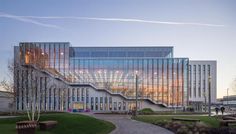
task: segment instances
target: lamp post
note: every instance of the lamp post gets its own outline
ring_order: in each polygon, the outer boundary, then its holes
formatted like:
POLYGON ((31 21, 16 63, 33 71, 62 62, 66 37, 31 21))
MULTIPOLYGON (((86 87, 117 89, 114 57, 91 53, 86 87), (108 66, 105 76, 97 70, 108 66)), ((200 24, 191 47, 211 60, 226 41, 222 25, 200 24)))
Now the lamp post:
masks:
POLYGON ((209 76, 208 81, 209 85, 208 83, 208 115, 210 118, 211 114, 211 76, 209 76))
MULTIPOLYGON (((177 107, 175 103, 175 106, 174 113, 176 113, 176 107, 177 107)), ((175 100, 176 102, 176 99, 175 100)))
POLYGON ((135 106, 136 104, 135 109, 135 118, 137 116, 138 102, 138 77, 137 72, 135 77, 136 83, 135 81, 136 86, 135 90, 136 94, 135 92, 136 95, 135 98, 136 96, 135 101, 136 101, 135 106))
POLYGON ((228 96, 228 92, 229 88, 227 88, 227 106, 229 107, 228 101, 229 101, 228 97, 229 98, 228 96))
POLYGON ((207 106, 206 97, 206 89, 204 89, 204 97, 205 109, 205 114, 206 112, 207 108, 206 104, 207 106))
MULTIPOLYGON (((176 113, 176 102, 177 104, 176 99, 176 93, 175 88, 173 91, 174 96, 173 100, 174 98, 174 104, 173 102, 174 108, 174 113, 176 113)), ((175 77, 176 73, 177 72, 173 72, 173 77, 175 77)), ((172 87, 174 88, 174 86, 172 87)))

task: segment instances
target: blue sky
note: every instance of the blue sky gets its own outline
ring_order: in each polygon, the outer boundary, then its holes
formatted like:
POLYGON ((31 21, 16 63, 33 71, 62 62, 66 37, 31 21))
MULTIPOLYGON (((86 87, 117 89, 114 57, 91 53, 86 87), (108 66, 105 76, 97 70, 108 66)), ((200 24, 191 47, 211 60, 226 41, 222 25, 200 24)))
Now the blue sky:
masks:
MULTIPOLYGON (((217 82, 218 88, 218 98, 226 94, 226 88, 230 87, 233 80, 236 76, 236 37, 235 39, 236 31, 236 1, 232 0, 168 0, 92 0, 42 0, 38 1, 26 0, 16 1, 0 0, 0 65, 0 80, 6 78, 7 60, 13 57, 13 46, 23 41, 69 41, 74 46, 147 46, 174 46, 174 53, 175 57, 188 57, 192 60, 217 60, 218 66, 218 78, 217 82)), ((229 92, 234 95, 233 89, 229 92)))

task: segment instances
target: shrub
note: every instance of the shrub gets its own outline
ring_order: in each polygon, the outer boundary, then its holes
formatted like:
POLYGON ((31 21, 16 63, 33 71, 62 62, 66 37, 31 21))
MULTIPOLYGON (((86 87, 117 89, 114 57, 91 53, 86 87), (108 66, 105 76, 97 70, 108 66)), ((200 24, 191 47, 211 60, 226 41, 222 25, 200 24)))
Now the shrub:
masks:
POLYGON ((165 128, 168 129, 177 134, 189 134, 187 133, 193 134, 197 133, 200 134, 207 134, 210 128, 208 126, 201 122, 199 123, 186 123, 188 124, 181 122, 176 121, 172 122, 162 122, 152 123, 154 124, 165 128))
POLYGON ((154 111, 150 108, 145 108, 141 110, 140 109, 139 114, 154 114, 154 111))

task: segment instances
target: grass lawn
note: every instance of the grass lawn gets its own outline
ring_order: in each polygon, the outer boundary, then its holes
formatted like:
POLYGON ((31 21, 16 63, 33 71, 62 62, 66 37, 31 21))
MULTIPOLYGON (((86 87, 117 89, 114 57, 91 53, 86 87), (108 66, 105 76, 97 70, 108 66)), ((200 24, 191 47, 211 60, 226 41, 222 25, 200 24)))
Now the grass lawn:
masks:
MULTIPOLYGON (((56 114, 49 114, 41 115, 40 121, 49 120, 55 120, 59 122, 57 126, 54 128, 48 131, 41 131, 37 130, 36 134, 106 134, 112 131, 115 127, 112 123, 96 119, 88 116, 77 114, 62 113, 58 113, 56 114)), ((5 134, 16 134, 16 129, 15 129, 17 120, 18 121, 25 120, 27 120, 26 116, 20 116, 22 117, 4 119, 0 119, 0 133, 5 134)))
POLYGON ((171 121, 171 118, 175 117, 180 118, 187 118, 198 119, 202 122, 203 122, 208 125, 212 127, 217 128, 219 127, 219 122, 217 118, 217 117, 200 116, 194 116, 196 115, 192 116, 191 115, 183 116, 178 116, 172 115, 168 116, 160 115, 140 115, 134 119, 137 120, 149 123, 166 122, 171 121))

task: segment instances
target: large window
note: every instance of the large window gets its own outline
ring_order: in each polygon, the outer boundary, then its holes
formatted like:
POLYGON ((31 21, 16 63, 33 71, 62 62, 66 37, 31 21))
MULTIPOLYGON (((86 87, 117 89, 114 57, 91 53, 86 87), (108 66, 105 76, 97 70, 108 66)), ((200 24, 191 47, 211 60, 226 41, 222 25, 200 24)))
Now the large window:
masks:
POLYGON ((98 110, 98 97, 95 97, 95 110, 98 110))
POLYGON ((91 110, 94 110, 94 97, 91 97, 91 110))
POLYGON ((103 97, 100 97, 100 110, 103 110, 103 97))
POLYGON ((201 65, 198 65, 198 75, 199 73, 198 78, 199 78, 198 81, 198 96, 201 97, 201 82, 202 78, 201 71, 201 65))
POLYGON ((123 102, 123 110, 126 110, 126 102, 123 102))
POLYGON ((196 81, 197 77, 196 72, 196 65, 194 65, 193 74, 194 78, 193 85, 194 93, 194 97, 196 97, 196 81))
POLYGON ((72 92, 72 100, 74 103, 75 99, 75 91, 76 91, 73 87, 72 92))
POLYGON ((192 72, 193 74, 192 70, 192 66, 190 64, 189 67, 189 86, 190 84, 189 89, 189 96, 192 97, 192 72))
POLYGON ((114 102, 113 108, 114 107, 113 109, 116 111, 117 109, 117 102, 114 102))
POLYGON ((77 101, 80 101, 80 90, 81 89, 77 88, 77 101))
POLYGON ((206 95, 206 65, 203 65, 203 91, 204 93, 203 94, 205 98, 206 95))
MULTIPOLYGON (((135 86, 136 88, 135 76, 138 75, 138 86, 139 90, 138 92, 139 98, 147 98, 155 102, 160 102, 169 106, 177 104, 181 105, 186 97, 184 97, 188 87, 187 73, 189 60, 186 58, 173 58, 173 47, 70 47, 68 43, 59 42, 53 43, 23 43, 20 45, 21 61, 26 64, 30 64, 32 63, 44 68, 61 78, 73 83, 86 84, 90 84, 97 88, 106 89, 113 93, 118 93, 123 95, 128 98, 135 98, 135 86)), ((82 88, 81 90, 73 89, 71 97, 72 101, 79 101, 88 103, 89 100, 85 89, 82 88)), ((196 83, 196 78, 197 74, 196 65, 191 68, 193 72, 193 88, 190 89, 190 95, 193 94, 195 98, 197 94, 196 88, 202 83, 196 83)), ((109 107, 104 100, 105 103, 103 108, 109 107)), ((201 91, 198 90, 199 96, 201 96, 201 91)), ((23 93, 27 95, 27 92, 23 93)))
POLYGON ((112 97, 109 97, 109 109, 111 112, 112 108, 112 97))
POLYGON ((118 104, 118 109, 120 112, 122 105, 121 107, 122 103, 120 101, 118 104))
MULTIPOLYGON (((139 97, 145 97, 157 102, 162 102, 168 105, 172 105, 177 103, 182 104, 184 98, 183 93, 187 91, 188 77, 188 72, 186 71, 188 68, 188 59, 163 59, 141 58, 132 58, 128 59, 112 58, 93 58, 89 59, 83 58, 78 58, 73 61, 76 67, 72 67, 74 74, 70 77, 77 83, 91 84, 98 88, 106 89, 114 93, 119 93, 129 98, 135 97, 135 77, 137 73, 138 79, 139 97)), ((193 68, 194 83, 193 91, 195 97, 196 95, 196 78, 197 74, 196 65, 193 68)), ((82 96, 82 102, 83 100, 83 94, 82 96)))

